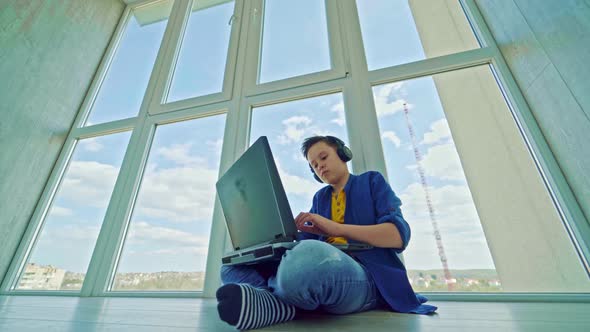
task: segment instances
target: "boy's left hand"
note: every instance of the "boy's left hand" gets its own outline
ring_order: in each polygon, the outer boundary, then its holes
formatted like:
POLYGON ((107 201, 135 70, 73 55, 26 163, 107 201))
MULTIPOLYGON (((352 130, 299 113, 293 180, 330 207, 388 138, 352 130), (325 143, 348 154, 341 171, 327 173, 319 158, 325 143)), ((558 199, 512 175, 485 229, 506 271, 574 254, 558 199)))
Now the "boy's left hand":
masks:
POLYGON ((305 212, 301 212, 295 219, 295 223, 298 230, 309 233, 325 236, 340 236, 340 230, 341 224, 316 214, 305 212))

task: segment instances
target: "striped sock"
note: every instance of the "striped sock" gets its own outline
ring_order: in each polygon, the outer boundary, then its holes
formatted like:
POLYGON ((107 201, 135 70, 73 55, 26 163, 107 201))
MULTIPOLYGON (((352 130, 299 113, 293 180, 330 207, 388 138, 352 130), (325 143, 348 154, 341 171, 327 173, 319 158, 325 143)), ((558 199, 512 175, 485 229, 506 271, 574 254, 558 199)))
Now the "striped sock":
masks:
POLYGON ((218 311, 221 319, 231 325, 235 325, 237 329, 242 330, 255 329, 292 320, 295 315, 295 306, 287 304, 273 295, 270 291, 256 288, 247 284, 226 284, 217 290, 216 295, 218 302, 218 311))

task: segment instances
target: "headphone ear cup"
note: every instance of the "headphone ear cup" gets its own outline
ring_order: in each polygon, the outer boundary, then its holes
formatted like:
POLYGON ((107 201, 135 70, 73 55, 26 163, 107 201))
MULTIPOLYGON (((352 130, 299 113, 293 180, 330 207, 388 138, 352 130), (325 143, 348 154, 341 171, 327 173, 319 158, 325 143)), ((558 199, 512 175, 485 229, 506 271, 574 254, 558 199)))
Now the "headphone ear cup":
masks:
POLYGON ((311 166, 310 164, 309 166, 311 171, 313 175, 314 179, 320 183, 324 183, 317 175, 314 171, 312 167, 311 166))
POLYGON ((315 180, 319 182, 320 183, 325 183, 317 176, 318 175, 314 173, 313 175, 315 180))
POLYGON ((339 149, 337 151, 340 158, 343 162, 347 162, 351 160, 353 156, 352 152, 347 146, 343 145, 341 145, 339 149))
POLYGON ((345 144, 342 140, 336 137, 332 136, 325 136, 338 146, 336 150, 339 157, 343 162, 347 162, 351 160, 353 156, 352 152, 345 144))

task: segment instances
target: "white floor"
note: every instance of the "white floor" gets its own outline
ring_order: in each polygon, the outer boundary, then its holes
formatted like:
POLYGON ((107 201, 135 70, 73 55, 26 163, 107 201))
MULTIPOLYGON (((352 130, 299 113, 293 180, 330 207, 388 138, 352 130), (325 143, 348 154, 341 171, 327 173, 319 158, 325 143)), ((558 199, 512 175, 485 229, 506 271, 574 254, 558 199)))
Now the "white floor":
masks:
MULTIPOLYGON (((39 332, 56 331, 213 331, 237 331, 218 319, 216 309, 216 300, 207 299, 106 298, 47 297, 30 296, 0 296, 0 331, 35 331, 39 332)), ((263 331, 442 331, 561 331, 565 332, 578 331, 590 331, 590 303, 527 303, 467 302, 432 302, 439 307, 438 314, 431 316, 404 314, 382 311, 374 311, 344 316, 331 316, 316 314, 309 314, 288 323, 267 327, 263 331)))

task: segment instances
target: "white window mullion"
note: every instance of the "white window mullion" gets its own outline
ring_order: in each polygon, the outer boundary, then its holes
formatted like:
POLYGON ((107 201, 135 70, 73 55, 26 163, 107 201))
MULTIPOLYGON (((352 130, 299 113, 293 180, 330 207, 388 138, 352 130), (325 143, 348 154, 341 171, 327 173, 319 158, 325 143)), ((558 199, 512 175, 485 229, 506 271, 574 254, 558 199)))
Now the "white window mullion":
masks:
MULTIPOLYGON (((247 11, 244 11, 242 27, 246 33, 241 35, 245 36, 244 61, 246 66, 241 68, 238 64, 237 72, 242 72, 241 78, 245 81, 240 86, 248 91, 255 89, 256 84, 260 67, 259 59, 261 52, 263 21, 264 21, 263 12, 264 0, 251 0, 247 2, 247 11), (246 21, 247 25, 243 23, 246 21), (243 26, 246 25, 247 29, 243 26)), ((238 94, 242 94, 241 90, 238 94)), ((239 48, 242 49, 242 44, 239 48)))
POLYGON ((350 67, 349 74, 344 82, 344 106, 349 135, 350 145, 355 154, 352 163, 354 172, 358 173, 370 170, 376 170, 387 176, 384 158, 371 88, 369 84, 369 79, 359 20, 355 2, 351 0, 339 2, 342 15, 342 32, 347 60, 350 67))
POLYGON ((154 72, 162 73, 155 77, 153 89, 153 97, 149 101, 149 114, 156 114, 162 111, 162 104, 171 79, 174 71, 174 65, 178 56, 179 50, 181 46, 185 28, 190 14, 191 0, 176 0, 171 15, 174 19, 169 21, 166 33, 163 39, 159 56, 154 68, 154 72))
POLYGON ((137 187, 138 182, 141 177, 143 166, 154 130, 148 125, 143 117, 134 130, 130 140, 128 148, 106 213, 81 292, 81 296, 103 296, 110 279, 127 225, 129 215, 137 187))
MULTIPOLYGON (((239 43, 236 52, 230 54, 228 61, 235 64, 235 72, 232 82, 232 95, 227 107, 228 111, 226 119, 220 163, 219 177, 226 171, 243 151, 249 126, 249 111, 243 97, 245 81, 252 78, 247 75, 257 74, 251 68, 256 66, 257 58, 248 56, 248 51, 252 38, 250 34, 253 23, 256 19, 253 12, 258 1, 242 0, 236 0, 236 7, 241 15, 236 19, 239 26, 239 43)), ((205 281, 202 296, 207 297, 214 297, 216 289, 221 285, 220 274, 222 255, 231 248, 223 214, 218 200, 216 197, 213 215, 206 268, 205 281)))
POLYGON ((122 38, 126 27, 131 17, 132 13, 130 6, 126 6, 126 7, 116 28, 113 34, 114 37, 110 43, 99 66, 96 74, 91 83, 90 87, 74 123, 72 128, 79 128, 83 126, 87 119, 91 110, 93 104, 104 81, 122 38))
POLYGON ((111 134, 134 129, 138 120, 137 118, 129 118, 125 119, 88 126, 77 128, 72 129, 72 133, 76 138, 81 139, 111 134))
POLYGON ((249 31, 248 47, 247 51, 249 60, 247 61, 256 64, 247 69, 245 92, 245 96, 252 96, 265 93, 326 81, 344 77, 346 72, 342 53, 342 39, 340 29, 340 18, 338 14, 338 1, 332 0, 325 0, 326 18, 331 67, 330 69, 286 78, 259 84, 258 80, 261 68, 262 47, 262 43, 264 28, 265 0, 253 0, 249 2, 252 7, 250 13, 251 25, 249 31), (255 63, 253 59, 257 60, 255 63))
POLYGON ((105 217, 81 292, 81 296, 99 296, 104 294, 112 277, 127 226, 133 203, 138 187, 154 130, 154 125, 148 119, 149 109, 154 99, 158 99, 158 91, 162 90, 164 72, 166 55, 171 54, 170 48, 175 46, 170 41, 174 33, 182 23, 182 19, 187 7, 187 0, 179 0, 174 3, 169 19, 141 106, 138 117, 138 121, 131 137, 111 199, 105 217))
POLYGON ((326 0, 326 10, 328 29, 328 33, 330 50, 330 54, 332 65, 332 69, 335 77, 345 77, 347 68, 345 65, 344 56, 343 36, 342 27, 343 25, 341 12, 339 8, 339 4, 340 0, 326 0))
MULTIPOLYGON (((224 72, 222 92, 219 92, 170 102, 166 102, 167 96, 171 87, 173 78, 176 73, 176 67, 181 51, 182 44, 193 42, 189 40, 184 40, 191 13, 198 1, 188 1, 184 10, 186 11, 181 24, 177 25, 172 33, 170 43, 175 46, 167 46, 168 51, 163 62, 163 72, 168 74, 162 76, 155 94, 160 97, 153 99, 150 109, 150 114, 158 114, 212 104, 231 99, 236 63, 236 54, 239 42, 242 11, 241 6, 236 2, 233 13, 226 23, 231 26, 231 30, 227 55, 227 59, 224 72)), ((201 59, 194 59, 197 63, 201 59)))
POLYGON ((440 56, 380 69, 374 70, 368 73, 370 85, 374 85, 423 77, 449 71, 467 68, 491 63, 495 55, 494 51, 490 46, 485 48, 477 49, 465 51, 453 54, 440 56))

